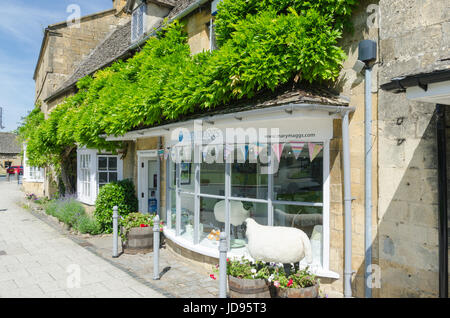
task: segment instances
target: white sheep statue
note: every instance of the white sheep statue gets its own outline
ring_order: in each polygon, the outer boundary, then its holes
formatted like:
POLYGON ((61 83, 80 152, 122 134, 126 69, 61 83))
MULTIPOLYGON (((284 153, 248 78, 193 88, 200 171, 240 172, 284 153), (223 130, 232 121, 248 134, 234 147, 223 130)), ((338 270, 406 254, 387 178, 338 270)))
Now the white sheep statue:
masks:
MULTIPOLYGON (((230 207, 230 224, 234 226, 239 226, 243 224, 246 219, 250 216, 250 212, 245 209, 241 201, 229 201, 230 207)), ((214 207, 214 215, 216 220, 220 222, 225 222, 225 199, 216 203, 214 207)))
POLYGON ((246 235, 248 239, 248 243, 247 247, 250 254, 253 259, 268 262, 273 262, 286 264, 299 262, 304 258, 306 258, 307 263, 311 264, 313 260, 312 255, 311 243, 307 235, 300 229, 290 227, 272 226, 267 226, 261 225, 251 218, 245 220, 247 226, 246 235))

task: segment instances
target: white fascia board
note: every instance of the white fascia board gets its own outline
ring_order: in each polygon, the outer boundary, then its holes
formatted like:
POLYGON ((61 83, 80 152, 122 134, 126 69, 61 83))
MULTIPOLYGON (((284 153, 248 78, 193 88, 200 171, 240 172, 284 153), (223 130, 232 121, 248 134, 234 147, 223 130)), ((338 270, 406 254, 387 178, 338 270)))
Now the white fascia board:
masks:
POLYGON ((406 91, 406 97, 411 100, 415 101, 433 103, 437 103, 446 104, 450 105, 450 81, 445 81, 441 82, 428 84, 426 92, 422 87, 416 86, 408 87, 406 91))
POLYGON ((234 121, 238 120, 244 123, 247 121, 267 120, 269 114, 271 119, 293 118, 293 116, 301 118, 340 118, 341 114, 345 112, 351 112, 355 111, 355 107, 343 106, 332 106, 312 104, 287 104, 287 105, 264 108, 232 113, 212 115, 186 121, 182 121, 174 123, 127 133, 122 136, 102 136, 108 141, 115 141, 136 140, 140 138, 145 138, 166 135, 171 129, 183 127, 192 128, 195 120, 202 120, 206 122, 214 122, 216 123, 230 120, 234 121))

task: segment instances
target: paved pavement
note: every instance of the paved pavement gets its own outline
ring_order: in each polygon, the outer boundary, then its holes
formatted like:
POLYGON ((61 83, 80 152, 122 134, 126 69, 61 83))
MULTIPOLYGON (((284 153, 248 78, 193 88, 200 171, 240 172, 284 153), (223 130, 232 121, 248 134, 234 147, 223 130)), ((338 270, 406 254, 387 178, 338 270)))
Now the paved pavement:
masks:
POLYGON ((2 180, 0 184, 0 297, 149 297, 164 297, 163 294, 152 289, 107 261, 84 248, 62 233, 34 216, 29 212, 19 206, 23 199, 23 193, 19 191, 19 186, 15 183, 2 180))
POLYGON ((22 208, 24 200, 24 193, 19 191, 19 185, 0 180, 0 297, 165 297, 202 298, 218 297, 218 281, 210 279, 211 267, 192 262, 165 248, 160 249, 160 262, 161 280, 153 280, 153 253, 134 255, 122 254, 117 258, 111 258, 112 242, 112 235, 92 236, 81 236, 70 233, 53 218, 38 210, 22 208), (66 283, 72 284, 77 265, 80 269, 80 288, 70 288, 66 283))

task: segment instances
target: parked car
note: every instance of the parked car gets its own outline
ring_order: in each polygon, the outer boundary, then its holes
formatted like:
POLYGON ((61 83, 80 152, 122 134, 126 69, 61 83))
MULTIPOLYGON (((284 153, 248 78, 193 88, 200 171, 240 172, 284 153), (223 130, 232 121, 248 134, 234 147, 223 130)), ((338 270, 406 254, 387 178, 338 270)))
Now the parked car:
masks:
POLYGON ((23 166, 12 166, 10 167, 5 171, 9 174, 14 174, 19 173, 19 175, 23 175, 23 166))

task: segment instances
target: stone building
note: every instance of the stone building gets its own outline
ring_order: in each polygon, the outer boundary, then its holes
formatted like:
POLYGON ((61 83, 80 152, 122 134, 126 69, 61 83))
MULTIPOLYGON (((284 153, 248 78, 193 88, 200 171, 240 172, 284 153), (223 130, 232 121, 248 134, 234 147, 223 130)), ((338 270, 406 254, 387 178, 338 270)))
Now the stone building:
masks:
POLYGON ((20 154, 22 149, 17 141, 17 135, 13 133, 8 133, 0 132, 0 175, 6 175, 6 169, 12 166, 22 166, 22 159, 20 154))
MULTIPOLYGON (((79 23, 74 23, 74 21, 66 21, 50 25, 45 29, 40 51, 33 78, 35 81, 35 103, 41 102, 41 109, 46 117, 56 103, 52 100, 47 99, 56 92, 60 90, 61 86, 66 87, 65 82, 69 80, 70 75, 74 73, 78 69, 80 62, 88 56, 95 47, 118 27, 124 24, 129 20, 129 16, 124 12, 126 1, 122 0, 112 0, 112 9, 80 17, 79 23)), ((33 189, 38 193, 49 195, 57 191, 56 183, 51 176, 50 170, 47 168, 45 181, 33 182, 24 181, 24 187, 26 191, 33 189)), ((74 88, 72 85, 69 89, 64 91, 64 97, 68 96, 74 93, 74 88)), ((62 98, 57 101, 61 102, 62 98)))
MULTIPOLYGON (((129 178, 135 182, 141 212, 158 212, 166 222, 165 235, 169 247, 186 257, 204 264, 217 263, 217 247, 210 238, 211 230, 220 229, 234 235, 230 241, 230 255, 246 255, 242 225, 219 221, 219 214, 247 213, 262 224, 300 227, 309 235, 314 246, 314 272, 320 277, 323 290, 331 295, 365 297, 369 289, 374 297, 431 297, 444 296, 448 278, 447 197, 446 181, 440 181, 444 170, 438 159, 445 151, 440 151, 438 119, 447 118, 436 111, 436 103, 448 104, 448 82, 450 31, 449 2, 444 0, 428 1, 361 0, 353 13, 354 32, 344 34, 341 44, 347 54, 339 79, 332 88, 307 87, 296 90, 282 90, 219 110, 184 118, 178 122, 128 132, 122 136, 107 136, 109 141, 124 140, 128 146, 119 155, 83 148, 77 150, 77 189, 79 200, 89 206, 93 205, 100 186, 113 180, 129 178), (200 120, 202 129, 214 137, 226 128, 276 127, 286 135, 301 136, 278 143, 280 169, 277 174, 267 178, 258 173, 260 167, 247 162, 248 151, 256 149, 250 144, 231 149, 238 155, 243 154, 244 162, 240 164, 218 163, 212 166, 189 162, 173 162, 170 155, 180 141, 185 140, 200 120), (365 95, 372 100, 372 127, 371 131, 372 219, 369 225, 365 223, 365 95), (377 42, 377 61, 371 68, 371 86, 366 93, 364 76, 353 69, 358 57, 358 45, 363 39, 377 42), (369 228, 372 235, 370 239, 372 271, 369 276, 372 289, 368 287, 365 260, 367 256, 365 238, 369 228), (293 173, 300 167, 307 174, 293 173)), ((133 18, 100 41, 96 48, 64 78, 64 82, 43 100, 49 109, 75 91, 75 83, 84 76, 134 54, 165 18, 184 22, 192 54, 215 48, 213 26, 217 1, 203 0, 129 1, 124 2, 123 10, 133 18)))

